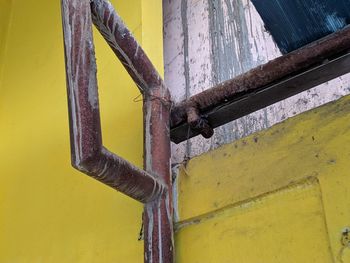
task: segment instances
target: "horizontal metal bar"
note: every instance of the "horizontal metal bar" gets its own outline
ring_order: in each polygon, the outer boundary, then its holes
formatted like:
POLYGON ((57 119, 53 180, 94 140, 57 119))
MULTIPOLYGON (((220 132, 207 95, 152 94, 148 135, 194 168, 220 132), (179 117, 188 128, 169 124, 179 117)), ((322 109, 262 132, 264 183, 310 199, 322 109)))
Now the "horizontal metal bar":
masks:
POLYGON ((350 27, 346 27, 345 29, 312 43, 300 49, 283 56, 277 58, 263 65, 253 69, 235 78, 222 83, 215 87, 207 90, 190 98, 189 100, 181 102, 172 108, 171 119, 171 140, 176 143, 180 143, 201 133, 201 131, 195 129, 188 124, 188 109, 195 108, 198 110, 200 116, 213 128, 215 128, 260 109, 306 90, 330 80, 350 72, 350 27))
POLYGON ((166 192, 166 187, 161 180, 150 174, 140 169, 118 156, 110 152, 103 147, 102 140, 96 72, 96 65, 92 33, 92 27, 90 5, 89 0, 62 0, 62 9, 64 36, 67 87, 68 97, 70 132, 72 165, 78 170, 123 193, 143 203, 153 201, 166 192))

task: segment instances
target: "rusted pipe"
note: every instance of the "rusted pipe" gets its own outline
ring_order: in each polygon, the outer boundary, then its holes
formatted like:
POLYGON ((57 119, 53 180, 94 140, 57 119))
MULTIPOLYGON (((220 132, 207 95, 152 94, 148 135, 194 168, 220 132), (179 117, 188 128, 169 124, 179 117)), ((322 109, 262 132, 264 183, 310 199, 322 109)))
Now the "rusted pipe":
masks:
MULTIPOLYGON (((163 182, 167 189, 171 189, 172 185, 170 170, 170 146, 169 125, 171 101, 170 94, 156 70, 144 52, 130 32, 126 27, 109 2, 104 0, 90 0, 92 20, 129 73, 144 96, 144 123, 145 159, 144 164, 146 171, 154 176, 156 182, 163 182)), ((83 152, 79 150, 81 132, 86 130, 88 134, 82 133, 88 137, 85 150, 91 152, 87 155, 89 164, 84 166, 82 170, 96 177, 96 170, 101 170, 105 162, 99 161, 105 150, 102 146, 99 120, 99 116, 96 85, 96 68, 93 53, 93 48, 89 17, 90 13, 86 5, 87 1, 78 2, 78 0, 63 0, 66 4, 74 3, 74 7, 68 5, 65 20, 69 22, 65 32, 78 42, 71 43, 70 38, 66 38, 67 70, 68 80, 73 82, 68 84, 70 97, 72 141, 72 145, 79 148, 71 155, 76 158, 77 153, 83 152), (78 70, 69 57, 76 58, 82 57, 78 70), (74 49, 84 53, 78 56, 71 56, 74 49), (76 98, 82 106, 76 109, 76 98), (85 25, 88 29, 80 31, 81 25, 85 25), (88 113, 87 115, 79 116, 81 112, 88 113), (77 85, 74 80, 83 81, 77 85), (83 117, 82 121, 76 121, 79 117, 83 117), (82 75, 76 78, 75 73, 82 75), (83 23, 79 22, 83 18, 83 23), (94 103, 90 103, 92 98, 94 103), (80 38, 84 37, 84 41, 80 38)), ((145 263, 172 263, 174 259, 173 228, 173 211, 171 191, 155 188, 155 194, 160 194, 158 198, 146 203, 144 214, 145 238, 145 263)), ((148 179, 146 172, 139 171, 147 176, 140 177, 137 173, 135 180, 142 178, 148 179)), ((108 165, 112 172, 115 167, 108 165)), ((115 162, 115 154, 111 159, 115 162)), ((141 184, 147 186, 147 181, 141 184)))
POLYGON ((105 0, 90 0, 93 23, 107 42, 113 51, 122 63, 142 93, 145 94, 149 89, 163 85, 162 79, 148 57, 145 53, 132 34, 128 29, 109 1, 105 0))
MULTIPOLYGON (((145 97, 144 104, 144 131, 145 157, 144 164, 146 171, 157 175, 158 178, 163 180, 169 189, 172 189, 172 181, 170 171, 170 156, 171 158, 169 126, 170 110, 171 103, 163 103, 170 100, 170 94, 164 85, 155 87, 150 90, 151 93, 145 97)), ((172 191, 166 191, 159 199, 145 205, 144 217, 145 241, 144 245, 145 249, 145 263, 174 263, 174 257, 173 222, 173 212, 172 191)))
MULTIPOLYGON (((199 133, 195 131, 188 136, 188 129, 191 129, 190 125, 186 124, 188 120, 188 111, 192 108, 196 108, 199 115, 208 115, 209 124, 214 128, 229 122, 233 119, 230 115, 241 116, 236 113, 242 111, 242 109, 227 109, 225 112, 226 116, 213 117, 212 111, 221 111, 222 107, 233 101, 237 101, 260 91, 266 87, 270 86, 308 70, 312 67, 316 67, 324 63, 326 60, 331 59, 350 50, 350 27, 348 26, 342 30, 312 43, 288 54, 277 58, 261 66, 259 66, 243 74, 200 93, 183 102, 179 103, 172 108, 171 115, 171 139, 175 142, 180 142, 199 133), (218 122, 213 118, 221 118, 218 122)), ((337 72, 332 72, 329 78, 324 79, 322 70, 316 72, 309 81, 312 83, 321 84, 314 80, 317 77, 326 81, 333 77, 337 76, 337 72)), ((281 99, 296 94, 296 92, 286 91, 281 91, 285 95, 275 97, 281 99)), ((263 98, 272 103, 277 101, 273 98, 267 97, 263 98)), ((349 71, 339 68, 339 75, 349 71)), ((301 88, 295 87, 294 90, 301 92, 306 85, 301 88)), ((341 68, 344 63, 337 63, 341 68)), ((251 108, 257 110, 252 104, 251 108)), ((244 113, 249 114, 248 109, 244 113)))
POLYGON ((90 7, 89 0, 62 0, 62 10, 64 37, 67 88, 68 94, 69 115, 72 164, 75 168, 109 186, 137 200, 145 203, 156 199, 166 191, 166 187, 161 180, 138 168, 104 148, 102 142, 98 95, 96 72, 96 66, 92 33, 92 28, 90 7))
MULTIPOLYGON (((169 125, 171 101, 170 94, 150 60, 125 25, 108 0, 90 0, 91 6, 93 23, 104 37, 113 51, 123 64, 125 68, 133 79, 143 95, 144 103, 144 164, 145 170, 154 175, 160 180, 164 182, 168 189, 172 189, 172 184, 170 172, 170 144, 169 125)), ((147 263, 172 263, 174 259, 173 222, 173 209, 171 191, 164 191, 160 198, 145 205, 144 215, 145 243, 144 242, 145 256, 144 261, 147 263)))

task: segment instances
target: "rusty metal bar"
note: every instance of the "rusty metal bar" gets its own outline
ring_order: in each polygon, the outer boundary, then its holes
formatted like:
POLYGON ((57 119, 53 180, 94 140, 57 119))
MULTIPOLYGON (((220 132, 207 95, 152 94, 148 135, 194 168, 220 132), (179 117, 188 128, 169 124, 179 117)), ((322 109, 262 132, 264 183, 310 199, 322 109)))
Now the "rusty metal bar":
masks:
POLYGON ((109 1, 105 0, 90 0, 91 6, 92 19, 94 24, 101 34, 105 39, 113 51, 122 63, 140 90, 144 94, 154 87, 158 87, 163 85, 163 81, 155 68, 145 53, 132 34, 128 29, 109 1))
POLYGON ((148 173, 138 168, 104 148, 102 142, 96 72, 96 66, 92 33, 92 28, 90 7, 89 0, 62 0, 62 13, 63 21, 67 84, 69 111, 72 165, 77 169, 107 185, 137 200, 145 203, 156 199, 166 191, 166 186, 163 184, 161 179, 157 179, 148 173))
MULTIPOLYGON (((144 97, 144 164, 145 170, 155 175, 166 184, 168 189, 172 189, 172 184, 170 172, 170 144, 169 125, 171 101, 169 92, 155 68, 130 32, 126 27, 110 3, 105 0, 91 0, 91 6, 93 21, 95 25, 106 40, 116 55, 122 62, 125 68, 138 86, 144 97)), ((174 259, 173 218, 172 191, 166 191, 160 198, 145 205, 144 216, 145 241, 144 245, 145 255, 144 261, 147 263, 172 263, 174 259)))
POLYGON ((347 27, 342 30, 312 43, 286 55, 277 58, 263 65, 253 69, 239 76, 224 82, 214 87, 192 97, 189 100, 181 102, 173 107, 171 113, 171 141, 178 143, 201 133, 210 134, 210 130, 207 126, 195 128, 189 121, 189 113, 193 112, 192 108, 196 109, 200 118, 213 128, 218 127, 233 120, 243 116, 279 101, 349 72, 350 70, 350 27, 347 27))
MULTIPOLYGON (((169 128, 170 112, 171 104, 169 103, 170 99, 170 94, 164 85, 153 87, 150 94, 145 97, 144 106, 144 146, 145 155, 144 164, 146 171, 156 175, 163 180, 169 189, 172 189, 172 182, 170 170, 170 161, 171 153, 169 128)), ((145 242, 144 246, 145 252, 145 263, 174 263, 174 257, 173 222, 173 210, 172 191, 166 191, 159 199, 145 205, 144 216, 145 242)))
MULTIPOLYGON (((170 144, 169 125, 171 101, 170 94, 150 60, 127 28, 110 3, 105 0, 91 0, 92 19, 95 25, 103 36, 135 82, 144 96, 144 164, 145 170, 155 175, 166 184, 168 189, 172 189, 172 184, 170 172, 170 144)), ((171 191, 165 191, 162 196, 158 199, 145 205, 144 216, 145 241, 144 245, 145 255, 144 261, 147 263, 172 263, 174 259, 173 220, 173 209, 171 191)))

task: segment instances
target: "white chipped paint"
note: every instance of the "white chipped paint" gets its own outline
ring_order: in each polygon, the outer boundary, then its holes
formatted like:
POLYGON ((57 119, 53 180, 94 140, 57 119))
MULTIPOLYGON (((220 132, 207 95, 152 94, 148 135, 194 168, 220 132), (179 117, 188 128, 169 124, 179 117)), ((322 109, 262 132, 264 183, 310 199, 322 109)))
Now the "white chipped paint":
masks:
POLYGON ((144 197, 144 200, 139 200, 145 202, 154 200, 160 196, 165 190, 165 185, 159 181, 151 175, 140 169, 132 165, 132 164, 103 147, 101 151, 103 155, 108 157, 107 159, 103 158, 100 161, 105 159, 104 163, 100 164, 101 168, 103 166, 100 173, 93 177, 103 182, 106 177, 113 176, 113 183, 110 185, 114 188, 128 195, 137 199, 136 197, 144 197), (123 184, 120 183, 119 179, 120 173, 118 172, 121 167, 129 167, 133 170, 133 174, 139 178, 144 177, 148 178, 148 182, 151 182, 153 186, 151 193, 146 193, 142 184, 137 183, 139 179, 128 181, 123 184), (112 161, 109 160, 111 157, 112 161), (109 168, 113 167, 113 169, 109 168))
POLYGON ((134 57, 135 58, 139 57, 138 56, 138 52, 140 47, 138 44, 135 52, 134 57))
POLYGON ((161 202, 158 202, 157 208, 158 220, 158 252, 159 250, 158 261, 159 263, 163 263, 163 254, 162 256, 163 250, 163 245, 162 232, 162 228, 163 220, 161 218, 161 210, 160 208, 161 202))
POLYGON ((152 249, 153 243, 153 229, 154 225, 153 212, 153 208, 152 204, 148 204, 147 206, 146 204, 146 210, 148 221, 148 228, 147 243, 148 245, 146 253, 149 257, 148 261, 149 263, 153 263, 153 253, 152 249))
POLYGON ((151 125, 151 103, 148 99, 145 103, 145 109, 144 116, 145 120, 144 131, 144 143, 145 157, 144 155, 145 168, 148 172, 149 171, 152 169, 152 156, 151 152, 152 146, 151 125))
POLYGON ((73 81, 72 60, 71 61, 72 55, 72 33, 74 29, 72 29, 70 24, 68 23, 69 19, 69 15, 68 11, 69 9, 68 5, 68 1, 62 1, 62 10, 64 18, 64 22, 63 24, 65 35, 64 39, 66 48, 66 64, 67 78, 68 86, 73 88, 69 88, 69 95, 71 103, 71 111, 72 122, 73 126, 72 129, 74 140, 74 147, 75 157, 74 164, 80 168, 82 150, 82 146, 80 138, 81 130, 81 124, 80 119, 77 113, 79 110, 79 103, 76 99, 75 91, 76 81, 73 81))
POLYGON ((154 196, 157 196, 161 194, 162 192, 162 190, 160 189, 157 191, 156 192, 157 188, 157 184, 154 178, 152 176, 153 182, 153 187, 151 195, 152 198, 152 200, 154 196))
POLYGON ((91 62, 91 69, 89 73, 89 77, 88 94, 88 99, 89 103, 93 109, 99 109, 98 89, 97 84, 96 71, 96 62, 94 52, 94 46, 92 42, 93 41, 88 41, 89 49, 91 50, 91 54, 90 58, 91 62))
POLYGON ((105 179, 107 175, 105 174, 108 168, 108 163, 107 161, 104 165, 104 166, 101 172, 97 174, 97 178, 98 176, 100 180, 101 180, 105 179))
MULTIPOLYGON (((175 203, 171 203, 170 198, 170 193, 168 192, 166 192, 166 196, 165 200, 167 216, 168 222, 171 222, 171 233, 174 233, 173 223, 174 221, 176 222, 173 215, 174 209, 173 204, 175 203), (172 212, 171 209, 171 205, 172 207, 172 212)), ((174 250, 173 252, 174 244, 174 235, 171 235, 171 247, 169 249, 172 253, 174 257, 174 250)))

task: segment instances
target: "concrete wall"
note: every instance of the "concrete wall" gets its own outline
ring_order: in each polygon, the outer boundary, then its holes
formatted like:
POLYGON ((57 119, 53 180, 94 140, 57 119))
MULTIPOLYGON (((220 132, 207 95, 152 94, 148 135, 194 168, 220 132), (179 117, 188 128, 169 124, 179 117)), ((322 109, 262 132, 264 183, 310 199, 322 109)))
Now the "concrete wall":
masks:
MULTIPOLYGON (((242 263, 279 262, 350 262, 349 205, 350 200, 348 167, 350 154, 348 147, 349 141, 350 96, 313 110, 309 110, 350 93, 350 75, 346 75, 239 119, 215 130, 215 136, 208 140, 198 137, 178 145, 173 144, 173 164, 179 164, 174 170, 177 181, 175 185, 176 255, 177 262, 202 262, 211 263, 238 262, 242 263)), ((165 80, 177 102, 251 69, 281 55, 252 4, 249 0, 163 0, 165 80)))
MULTIPOLYGON (((163 0, 164 10, 164 44, 165 80, 170 89, 176 101, 180 101, 217 84, 238 75, 281 55, 269 34, 265 29, 262 21, 250 0, 163 0)), ((338 98, 350 92, 350 76, 347 75, 273 105, 237 120, 217 129, 213 138, 207 140, 200 138, 192 139, 179 145, 173 145, 173 163, 180 163, 187 157, 193 157, 209 150, 267 128, 290 117, 338 98)))
POLYGON ((350 141, 350 95, 342 99, 291 118, 266 130, 248 136, 192 159, 185 165, 181 166, 178 181, 178 203, 176 233, 177 262, 198 262, 215 263, 238 262, 243 263, 278 262, 304 262, 341 263, 350 262, 350 193, 349 189, 350 179, 349 165, 350 151, 349 147, 350 141))
MULTIPOLYGON (((34 0, 13 0, 10 24, 7 18, 10 13, 9 1, 0 0, 0 35, 2 44, 4 32, 8 31, 6 42, 6 51, 1 58, 0 66, 4 66, 0 87, 0 168, 0 262, 5 263, 104 262, 143 262, 143 242, 138 240, 142 222, 142 205, 73 169, 70 164, 68 118, 60 1, 34 0)), ((109 149, 141 167, 143 154, 142 103, 133 101, 140 93, 124 69, 99 34, 95 34, 95 38, 102 123, 104 143, 109 149)), ((162 72, 162 11, 161 2, 157 0, 142 0, 120 1, 114 0, 113 3, 135 36, 143 45, 155 64, 162 72)))

